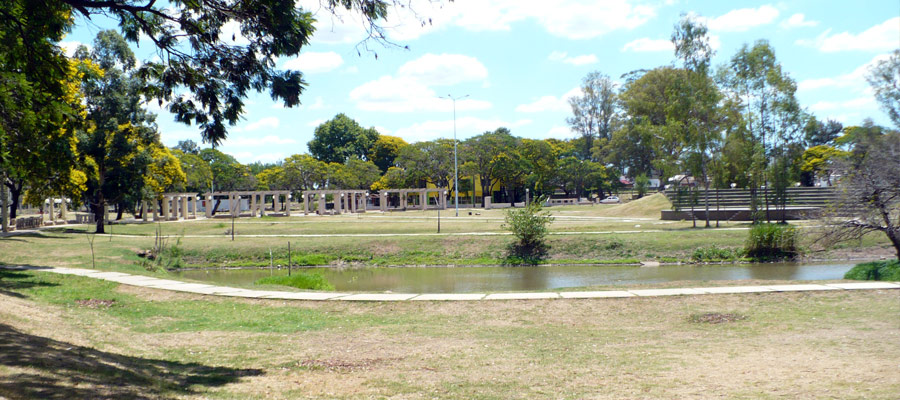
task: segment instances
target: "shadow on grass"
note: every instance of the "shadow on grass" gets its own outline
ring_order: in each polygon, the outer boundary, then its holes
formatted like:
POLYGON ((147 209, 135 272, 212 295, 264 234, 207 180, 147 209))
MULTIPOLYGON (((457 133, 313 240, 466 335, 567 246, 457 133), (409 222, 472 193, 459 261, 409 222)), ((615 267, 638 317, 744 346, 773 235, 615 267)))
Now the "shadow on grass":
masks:
MULTIPOLYGON (((28 297, 15 291, 18 290, 27 289, 35 287, 47 287, 58 286, 58 284, 47 282, 33 280, 34 276, 20 271, 0 269, 0 295, 3 295, 20 298, 28 297)), ((40 269, 40 267, 28 268, 31 269, 40 269)))
POLYGON ((142 399, 152 399, 196 393, 196 386, 215 387, 234 382, 245 376, 257 376, 263 374, 262 370, 207 366, 197 363, 184 363, 135 357, 111 353, 25 333, 0 323, 0 365, 7 368, 16 368, 0 377, 0 397, 18 398, 67 399, 81 398, 142 399))

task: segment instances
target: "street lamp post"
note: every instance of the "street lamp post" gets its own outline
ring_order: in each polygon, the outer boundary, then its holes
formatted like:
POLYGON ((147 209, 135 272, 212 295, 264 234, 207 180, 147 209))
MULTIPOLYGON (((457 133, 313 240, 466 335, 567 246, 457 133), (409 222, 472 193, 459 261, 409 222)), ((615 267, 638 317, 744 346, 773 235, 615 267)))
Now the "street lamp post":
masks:
POLYGON ((469 97, 469 95, 460 96, 455 98, 448 94, 446 97, 440 97, 450 99, 453 103, 453 121, 454 143, 454 173, 455 213, 456 217, 460 216, 459 215, 459 202, 458 179, 458 165, 457 150, 456 127, 456 122, 455 101, 464 98, 469 97))

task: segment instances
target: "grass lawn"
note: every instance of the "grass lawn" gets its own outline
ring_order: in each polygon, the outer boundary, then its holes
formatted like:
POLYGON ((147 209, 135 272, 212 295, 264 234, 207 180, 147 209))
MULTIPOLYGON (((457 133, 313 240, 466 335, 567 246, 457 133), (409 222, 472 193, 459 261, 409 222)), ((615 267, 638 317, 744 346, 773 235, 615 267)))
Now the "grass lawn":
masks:
POLYGON ((584 300, 390 303, 296 302, 218 298, 136 288, 88 278, 30 271, 0 271, 0 396, 10 398, 200 398, 229 399, 262 398, 493 398, 828 398, 893 399, 900 390, 900 376, 895 372, 900 354, 900 291, 853 291, 584 300))

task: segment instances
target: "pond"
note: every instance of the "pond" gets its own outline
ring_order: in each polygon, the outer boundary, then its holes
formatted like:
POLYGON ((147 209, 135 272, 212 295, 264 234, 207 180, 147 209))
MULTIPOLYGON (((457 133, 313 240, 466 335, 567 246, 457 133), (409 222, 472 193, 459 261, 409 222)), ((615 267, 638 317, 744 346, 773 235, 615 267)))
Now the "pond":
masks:
MULTIPOLYGON (((542 266, 520 267, 482 266, 454 267, 376 267, 354 268, 302 268, 298 270, 320 273, 340 291, 415 293, 464 293, 549 290, 598 285, 617 285, 659 283, 674 281, 768 280, 821 280, 840 279, 854 265, 846 262, 823 264, 777 263, 757 264, 693 265, 675 265, 655 267, 617 266, 542 266)), ((251 284, 261 277, 287 274, 286 269, 207 269, 203 270, 187 270, 175 272, 176 276, 223 285, 251 284)))

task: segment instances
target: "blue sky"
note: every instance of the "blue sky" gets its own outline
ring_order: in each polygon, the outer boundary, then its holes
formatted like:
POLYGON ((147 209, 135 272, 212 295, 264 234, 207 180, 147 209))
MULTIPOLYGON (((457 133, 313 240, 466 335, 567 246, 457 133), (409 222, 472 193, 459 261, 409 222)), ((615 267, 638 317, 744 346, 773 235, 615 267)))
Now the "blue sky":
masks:
MULTIPOLYGON (((356 16, 346 14, 337 19, 316 7, 317 1, 298 1, 317 13, 317 33, 298 58, 278 60, 280 68, 303 70, 308 85, 299 108, 283 108, 264 93, 249 96, 243 121, 233 128, 220 149, 244 162, 280 160, 292 154, 304 153, 317 125, 342 111, 365 127, 375 126, 382 134, 399 136, 410 142, 453 136, 452 103, 438 96, 470 96, 457 102, 457 138, 464 139, 504 125, 515 135, 532 138, 574 138, 564 122, 570 112, 565 98, 577 93, 578 84, 589 71, 601 71, 616 80, 629 71, 672 64, 674 59, 669 37, 681 13, 694 13, 707 22, 716 53, 713 65, 725 64, 741 45, 767 38, 785 69, 798 83, 798 97, 803 107, 821 119, 832 118, 852 126, 868 117, 888 126, 887 116, 879 109, 865 80, 866 67, 900 46, 900 4, 896 0, 830 1, 819 0, 779 2, 664 0, 656 1, 622 0, 599 1, 463 0, 442 4, 413 0, 415 15, 408 11, 393 12, 386 24, 390 38, 410 50, 367 43, 376 54, 356 45, 366 37, 356 16), (432 24, 421 28, 417 17, 432 20, 432 24)), ((187 138, 200 142, 198 129, 174 122, 171 115, 155 106, 163 142, 169 146, 187 138)), ((76 29, 61 43, 70 50, 79 43, 89 43, 100 29, 114 26, 100 17, 89 23, 79 18, 76 29)), ((149 42, 137 49, 138 56, 148 59, 154 55, 149 42)))

